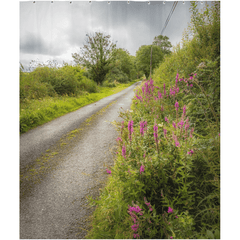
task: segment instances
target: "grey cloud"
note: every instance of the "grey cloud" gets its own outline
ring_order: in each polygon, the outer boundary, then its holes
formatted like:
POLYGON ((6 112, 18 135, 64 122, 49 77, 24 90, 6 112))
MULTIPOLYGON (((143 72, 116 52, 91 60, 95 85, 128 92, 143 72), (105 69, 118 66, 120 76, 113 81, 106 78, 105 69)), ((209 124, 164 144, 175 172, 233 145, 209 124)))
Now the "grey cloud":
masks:
POLYGON ((41 37, 40 35, 31 33, 26 33, 20 40, 20 49, 21 53, 32 54, 47 55, 58 56, 62 54, 66 51, 66 49, 59 46, 50 41, 51 42, 48 42, 41 37))

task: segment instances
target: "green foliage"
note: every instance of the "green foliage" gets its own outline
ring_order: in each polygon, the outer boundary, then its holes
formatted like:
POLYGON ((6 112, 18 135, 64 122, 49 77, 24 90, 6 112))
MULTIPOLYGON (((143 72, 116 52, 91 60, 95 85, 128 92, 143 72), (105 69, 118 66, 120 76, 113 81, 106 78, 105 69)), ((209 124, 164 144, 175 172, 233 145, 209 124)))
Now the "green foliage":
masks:
MULTIPOLYGON (((26 98, 20 102, 20 133, 28 132, 28 130, 45 123, 65 114, 78 109, 84 106, 97 101, 112 94, 116 93, 133 84, 133 82, 126 84, 120 84, 113 88, 103 87, 99 87, 100 91, 97 93, 90 93, 86 92, 79 96, 69 96, 67 95, 51 97, 47 96, 43 98, 36 99, 26 98)), ((82 84, 86 83, 86 89, 90 89, 92 82, 95 84, 94 82, 84 77, 83 76, 80 82, 82 84), (90 84, 87 82, 90 81, 90 84)))
POLYGON ((87 68, 90 74, 92 79, 97 83, 99 84, 103 82, 105 77, 109 70, 110 66, 110 65, 114 60, 115 55, 114 57, 113 51, 116 47, 116 46, 110 39, 110 35, 106 35, 106 37, 103 33, 99 32, 96 32, 93 36, 87 35, 87 37, 86 44, 81 48, 80 49, 80 53, 76 53, 72 54, 72 56, 74 60, 77 64, 81 64, 87 68))
POLYGON ((199 58, 206 58, 212 60, 216 59, 220 54, 220 1, 213 1, 210 6, 206 3, 204 10, 200 12, 197 7, 197 1, 192 1, 191 4, 190 10, 192 14, 191 22, 188 28, 188 30, 185 34, 184 38, 184 42, 189 41, 189 34, 194 35, 195 41, 193 42, 193 46, 196 50, 195 55, 199 58))
POLYGON ((120 48, 114 50, 113 53, 115 57, 115 61, 110 64, 110 69, 108 73, 106 74, 105 81, 110 82, 108 83, 116 81, 122 83, 126 83, 132 79, 136 79, 137 77, 137 73, 135 65, 135 57, 130 55, 128 51, 120 48))
POLYGON ((97 84, 91 80, 86 77, 86 70, 78 66, 70 66, 66 64, 63 67, 59 68, 48 66, 43 65, 43 66, 40 65, 33 70, 33 71, 29 73, 20 71, 20 98, 21 102, 27 99, 38 99, 43 98, 48 96, 53 97, 60 95, 69 95, 76 96, 80 95, 84 92, 94 93, 98 91, 97 84))
POLYGON ((211 8, 207 5, 202 13, 198 10, 196 1, 191 2, 191 6, 190 10, 192 14, 191 22, 188 28, 183 35, 183 40, 180 48, 180 44, 173 48, 173 52, 169 56, 165 56, 164 61, 160 64, 159 68, 155 69, 153 77, 156 81, 162 84, 164 83, 170 85, 169 81, 174 78, 177 72, 179 73, 181 77, 188 77, 190 73, 196 72, 197 68, 200 63, 210 61, 217 62, 217 67, 221 66, 220 65, 220 2, 216 1, 212 2, 211 8))
POLYGON ((154 37, 154 40, 152 44, 160 47, 164 55, 172 53, 171 52, 172 45, 171 42, 169 41, 169 37, 161 35, 154 37))
POLYGON ((163 59, 163 54, 160 47, 159 47, 155 45, 143 45, 137 50, 136 55, 136 65, 138 70, 141 71, 145 74, 146 78, 148 78, 150 74, 150 69, 151 53, 152 51, 152 69, 156 68, 163 59))
MULTIPOLYGON (((169 95, 170 87, 165 89, 167 94, 164 94, 163 87, 154 85, 152 81, 147 81, 140 87, 136 89, 131 111, 121 112, 120 116, 125 120, 121 123, 114 122, 119 132, 118 145, 118 152, 114 167, 111 168, 111 173, 108 184, 97 201, 92 201, 97 207, 93 219, 92 228, 87 237, 95 239, 102 238, 114 238, 119 237, 128 239, 133 238, 198 238, 207 234, 208 239, 211 230, 217 231, 220 227, 220 163, 219 153, 220 148, 219 129, 213 120, 207 136, 202 136, 201 132, 193 133, 194 123, 188 120, 192 118, 191 113, 183 98, 183 90, 189 89, 186 82, 177 82, 179 89, 178 93, 169 95), (133 219, 129 211, 129 205, 141 208, 141 214, 137 214, 133 219), (146 121, 147 125, 141 133, 141 121, 146 121), (154 127, 157 127, 158 140, 156 141, 154 135, 154 127), (129 131, 131 121, 133 121, 133 132, 129 131), (133 230, 134 224, 138 224, 137 231, 133 230), (179 108, 176 112, 176 100, 179 104, 179 108), (125 146, 127 153, 122 153, 125 146), (151 209, 146 203, 150 203, 151 209), (168 212, 171 206, 172 211, 168 212), (183 107, 187 109, 182 111, 183 107), (131 201, 138 202, 135 204, 131 201), (142 166, 144 170, 141 172, 142 166)), ((197 82, 197 77, 189 77, 188 82, 197 82)))
POLYGON ((20 96, 20 100, 29 99, 37 99, 42 98, 48 96, 55 96, 57 95, 52 85, 46 82, 42 82, 38 79, 36 77, 35 79, 32 73, 29 73, 20 71, 20 96))

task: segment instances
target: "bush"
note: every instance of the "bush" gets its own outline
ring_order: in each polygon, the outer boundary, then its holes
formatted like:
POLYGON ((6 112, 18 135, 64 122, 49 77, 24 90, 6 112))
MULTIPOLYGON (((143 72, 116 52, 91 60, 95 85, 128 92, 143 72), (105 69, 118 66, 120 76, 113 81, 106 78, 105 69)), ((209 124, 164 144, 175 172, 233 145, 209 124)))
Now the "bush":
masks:
POLYGON ((92 80, 89 79, 85 77, 82 77, 82 78, 79 83, 79 88, 82 90, 86 91, 90 93, 95 93, 99 91, 97 87, 97 83, 92 80))
POLYGON ((86 71, 79 66, 71 66, 64 64, 66 65, 60 68, 45 66, 38 66, 33 72, 27 73, 20 71, 20 99, 22 100, 27 98, 30 99, 37 99, 49 96, 53 97, 59 95, 71 95, 76 96, 85 92, 93 93, 98 92, 97 84, 91 80, 86 77, 86 71))
POLYGON ((56 93, 54 89, 51 84, 44 82, 39 81, 39 79, 35 78, 29 73, 20 72, 20 100, 29 99, 36 99, 43 98, 47 96, 56 96, 56 93))

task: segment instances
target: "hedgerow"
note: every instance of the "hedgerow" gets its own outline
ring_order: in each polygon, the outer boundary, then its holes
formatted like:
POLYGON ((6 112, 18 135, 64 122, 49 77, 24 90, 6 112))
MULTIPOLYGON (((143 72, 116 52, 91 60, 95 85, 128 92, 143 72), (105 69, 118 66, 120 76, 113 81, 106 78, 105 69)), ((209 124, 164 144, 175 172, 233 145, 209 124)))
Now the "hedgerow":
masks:
MULTIPOLYGON (((196 73, 187 78, 180 78, 178 73, 172 86, 166 88, 165 84, 160 87, 155 85, 153 80, 146 81, 140 88, 136 89, 135 96, 130 111, 123 112, 119 115, 125 120, 120 123, 115 122, 120 135, 117 139, 118 150, 114 166, 107 169, 109 180, 105 188, 101 193, 98 200, 89 199, 92 204, 97 206, 93 216, 92 229, 88 234, 87 238, 127 238, 204 238, 210 236, 219 238, 220 222, 220 160, 219 156, 220 148, 220 135, 217 121, 209 121, 209 133, 202 135, 199 127, 197 134, 194 128, 198 125, 191 121, 195 118, 190 111, 191 102, 185 104, 184 100, 187 96, 193 97, 191 90, 201 88, 198 93, 205 96, 196 73)), ((209 110, 213 108, 210 102, 209 110)))

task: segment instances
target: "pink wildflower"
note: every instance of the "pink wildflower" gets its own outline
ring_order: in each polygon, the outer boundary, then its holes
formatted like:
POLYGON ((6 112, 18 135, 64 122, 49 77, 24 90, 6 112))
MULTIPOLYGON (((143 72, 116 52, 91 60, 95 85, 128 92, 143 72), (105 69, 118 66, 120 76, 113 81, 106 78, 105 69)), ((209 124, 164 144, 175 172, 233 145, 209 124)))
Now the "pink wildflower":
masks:
POLYGON ((180 148, 180 144, 177 140, 175 143, 176 147, 178 147, 179 146, 180 148))
POLYGON ((177 101, 175 104, 176 111, 178 111, 179 105, 177 101))
POLYGON ((176 78, 176 87, 177 85, 178 80, 179 76, 179 73, 177 73, 176 78))
POLYGON ((185 127, 185 131, 187 131, 188 130, 190 126, 189 123, 189 119, 187 117, 185 127))
POLYGON ((111 170, 106 169, 107 173, 111 174, 111 170))
POLYGON ((139 226, 139 224, 135 224, 131 226, 132 230, 136 232, 139 226))
POLYGON ((140 133, 143 137, 144 135, 144 130, 146 130, 147 122, 148 121, 141 121, 140 124, 140 133))
POLYGON ((140 175, 143 171, 144 172, 145 165, 144 167, 143 164, 140 168, 140 175))
POLYGON ((176 129, 176 127, 177 127, 175 122, 172 122, 173 127, 176 129))
POLYGON ((186 113, 186 105, 184 105, 183 110, 183 114, 185 117, 186 113))
POLYGON ((164 95, 166 95, 165 84, 165 82, 163 88, 164 86, 164 95))
POLYGON ((160 91, 158 91, 158 95, 159 99, 162 99, 162 95, 160 91))
POLYGON ((171 239, 173 239, 172 235, 170 238, 171 239))
POLYGON ((153 128, 154 132, 154 138, 156 143, 157 143, 158 135, 158 127, 156 123, 153 128))
POLYGON ((168 207, 168 213, 173 213, 173 209, 170 207, 168 207))
POLYGON ((165 117, 165 121, 169 123, 169 121, 167 117, 165 117))
POLYGON ((133 121, 129 121, 128 125, 129 135, 129 139, 131 142, 132 138, 133 126, 133 121))
POLYGON ((181 130, 184 124, 183 120, 181 120, 178 124, 178 125, 180 128, 181 130))
POLYGON ((116 140, 118 143, 118 141, 122 141, 122 140, 119 136, 116 140))
POLYGON ((122 149, 122 155, 125 159, 126 157, 126 148, 123 144, 122 149))
POLYGON ((176 216, 174 217, 178 218, 178 216, 176 216))
POLYGON ((134 239, 135 238, 140 237, 139 234, 133 234, 134 239))
POLYGON ((191 156, 194 152, 194 151, 190 149, 189 152, 186 153, 189 154, 191 156))

